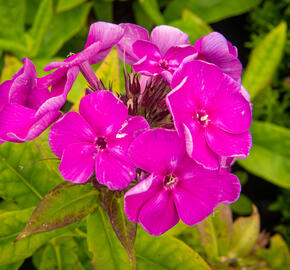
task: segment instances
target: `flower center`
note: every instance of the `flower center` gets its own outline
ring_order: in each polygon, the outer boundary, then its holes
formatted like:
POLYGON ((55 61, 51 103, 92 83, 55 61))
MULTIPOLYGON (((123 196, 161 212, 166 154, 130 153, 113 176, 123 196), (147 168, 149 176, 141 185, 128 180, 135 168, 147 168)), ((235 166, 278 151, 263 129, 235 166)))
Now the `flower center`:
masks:
POLYGON ((165 188, 170 189, 174 188, 176 185, 178 180, 175 176, 171 174, 172 175, 169 175, 165 176, 164 180, 164 184, 165 188))
POLYGON ((160 59, 159 64, 159 66, 163 69, 168 70, 169 68, 169 66, 167 60, 163 59, 160 59))
POLYGON ((208 114, 205 114, 207 113, 203 111, 200 111, 196 112, 196 113, 195 117, 192 118, 196 119, 202 126, 206 126, 210 120, 208 118, 208 114))
POLYGON ((98 137, 96 141, 96 144, 99 150, 101 150, 106 149, 107 145, 106 139, 103 137, 98 137))

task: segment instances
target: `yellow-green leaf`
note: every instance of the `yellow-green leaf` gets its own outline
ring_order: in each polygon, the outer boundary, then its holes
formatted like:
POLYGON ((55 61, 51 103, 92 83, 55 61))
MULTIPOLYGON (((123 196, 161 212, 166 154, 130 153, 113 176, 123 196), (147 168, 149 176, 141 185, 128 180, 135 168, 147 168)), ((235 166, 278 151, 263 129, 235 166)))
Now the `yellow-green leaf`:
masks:
POLYGON ((16 57, 6 54, 4 57, 4 67, 2 72, 0 81, 1 83, 5 81, 6 80, 11 80, 14 74, 22 67, 23 63, 16 58, 16 57))
POLYGON ((242 82, 244 86, 249 92, 252 98, 259 94, 259 92, 266 88, 271 82, 274 74, 281 60, 286 40, 287 26, 286 22, 282 22, 276 27, 261 40, 257 47, 252 50, 250 57, 249 62, 243 75, 242 82))

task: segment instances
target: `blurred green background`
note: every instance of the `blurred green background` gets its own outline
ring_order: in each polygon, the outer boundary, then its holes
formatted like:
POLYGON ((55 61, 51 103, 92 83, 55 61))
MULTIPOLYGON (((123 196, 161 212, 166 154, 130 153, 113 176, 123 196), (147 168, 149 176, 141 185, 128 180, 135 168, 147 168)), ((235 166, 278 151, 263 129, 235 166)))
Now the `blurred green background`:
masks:
MULTIPOLYGON (((253 123, 251 127, 253 146, 249 157, 245 160, 238 160, 233 167, 233 172, 238 175, 243 186, 241 198, 231 206, 234 217, 252 215, 241 219, 234 229, 233 242, 241 244, 234 256, 233 251, 217 254, 213 251, 213 243, 221 240, 221 235, 217 235, 215 240, 204 237, 205 232, 213 238, 213 228, 227 228, 210 219, 197 229, 178 228, 170 234, 189 245, 201 255, 213 269, 290 269, 289 247, 290 243, 290 32, 289 28, 290 16, 290 0, 245 0, 241 1, 225 0, 118 0, 0 0, 0 78, 1 82, 10 78, 22 65, 21 58, 26 57, 34 60, 39 77, 44 75, 42 68, 51 61, 64 59, 70 52, 79 52, 84 46, 90 24, 99 20, 116 23, 127 22, 136 23, 150 30, 156 25, 167 24, 178 27, 189 35, 192 45, 199 38, 213 31, 219 31, 234 45, 238 47, 240 59, 244 67, 242 83, 251 95, 253 106, 253 123), (266 230, 268 234, 259 234, 259 230, 266 230), (254 211, 253 205, 256 205, 260 214, 254 211), (270 250, 268 241, 273 234, 270 250), (226 267, 222 262, 222 257, 227 262, 226 267), (236 235, 239 228, 241 235, 236 235), (249 241, 247 237, 256 241, 249 241)), ((37 205, 39 198, 21 199, 18 195, 30 197, 27 193, 11 188, 10 182, 17 183, 19 177, 27 177, 43 196, 61 180, 54 180, 57 172, 40 177, 42 171, 47 169, 45 164, 37 170, 19 171, 18 167, 43 156, 34 149, 31 143, 23 145, 2 145, 0 149, 0 214, 18 210, 24 215, 30 208, 37 205), (23 156, 21 160, 17 156, 20 152, 29 154, 23 156), (37 181, 46 181, 46 185, 38 186, 37 181)), ((53 256, 49 247, 56 247, 66 250, 58 256, 63 256, 63 264, 58 262, 56 269, 90 269, 92 265, 86 265, 85 261, 90 261, 89 255, 80 253, 76 259, 74 254, 85 245, 81 240, 66 240, 62 242, 53 238, 54 243, 45 241, 23 256, 0 264, 0 270, 9 269, 55 269, 40 259, 40 253, 44 261, 49 259, 42 254, 53 256), (66 265, 67 256, 72 256, 78 263, 66 265), (33 263, 30 257, 35 252, 33 263)), ((114 75, 116 91, 123 92, 121 65, 115 50, 106 58, 111 69, 95 66, 107 86, 114 75)), ((70 103, 77 103, 86 83, 80 74, 69 96, 70 103)), ((4 252, 7 242, 7 231, 0 234, 0 259, 4 252)), ((40 138, 38 143, 47 148, 46 143, 40 138)), ((178 269, 173 267, 155 268, 146 269, 178 269)), ((228 209, 223 209, 220 213, 228 213, 228 209)))

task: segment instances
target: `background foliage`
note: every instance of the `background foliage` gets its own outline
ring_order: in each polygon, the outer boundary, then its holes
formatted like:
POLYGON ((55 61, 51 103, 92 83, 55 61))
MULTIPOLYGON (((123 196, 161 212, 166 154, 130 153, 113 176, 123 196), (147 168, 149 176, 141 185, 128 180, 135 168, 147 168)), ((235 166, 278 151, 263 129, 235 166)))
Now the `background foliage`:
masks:
MULTIPOLYGON (((200 37, 209 33, 231 18, 240 15, 241 22, 247 22, 234 31, 248 31, 246 47, 252 49, 244 61, 243 84, 250 93, 252 98, 254 119, 251 129, 253 137, 253 147, 248 159, 238 161, 232 170, 239 176, 244 188, 240 198, 231 208, 222 205, 207 219, 197 226, 189 227, 181 223, 161 237, 150 236, 138 227, 135 241, 136 226, 127 220, 122 209, 122 194, 93 188, 90 183, 82 186, 64 182, 58 172, 58 162, 51 160, 33 163, 42 158, 54 157, 49 148, 46 132, 34 141, 23 144, 4 143, 0 148, 0 270, 31 269, 121 269, 156 269, 290 269, 289 251, 285 239, 290 245, 290 210, 289 206, 290 172, 290 30, 286 22, 290 21, 290 0, 248 0, 242 1, 220 0, 157 0, 114 1, 110 0, 0 0, 0 60, 1 82, 10 78, 21 66, 21 58, 28 57, 35 62, 39 77, 44 75, 42 68, 49 62, 63 59, 71 52, 77 52, 83 48, 90 23, 99 20, 118 23, 123 22, 134 22, 150 30, 156 25, 165 24, 175 26, 188 33, 192 44, 200 37), (262 204, 257 198, 271 189, 270 209, 269 202, 262 204), (261 223, 269 232, 261 231, 261 223), (262 216, 253 204, 257 204, 262 216), (276 215, 275 223, 270 221, 276 215), (233 222, 232 210, 236 218, 233 222)), ((116 51, 112 50, 101 66, 95 66, 97 74, 108 86, 113 77, 113 92, 124 92, 122 67, 116 51)), ((77 110, 80 98, 84 95, 85 82, 80 74, 68 97, 73 110, 77 110)), ((230 41, 232 32, 223 32, 230 41)), ((242 52, 245 44, 235 44, 242 52)))

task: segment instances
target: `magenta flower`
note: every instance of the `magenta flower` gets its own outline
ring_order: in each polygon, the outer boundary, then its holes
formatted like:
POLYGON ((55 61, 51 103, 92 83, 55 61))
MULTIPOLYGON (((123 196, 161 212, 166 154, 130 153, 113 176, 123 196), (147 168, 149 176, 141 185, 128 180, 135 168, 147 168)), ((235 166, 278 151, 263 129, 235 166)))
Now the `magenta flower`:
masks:
POLYGON ((241 81, 242 64, 237 57, 238 55, 237 48, 230 43, 222 34, 216 32, 212 32, 196 41, 193 47, 197 50, 198 56, 194 59, 199 60, 203 60, 210 63, 214 64, 220 68, 223 72, 227 74, 235 80, 239 82, 241 81))
POLYGON ((0 85, 0 141, 21 142, 25 142, 33 139, 40 135, 42 132, 62 115, 58 111, 65 101, 61 99, 61 97, 53 95, 56 93, 50 93, 47 87, 42 86, 38 81, 36 71, 33 62, 26 58, 23 60, 24 66, 13 76, 12 80, 6 81, 0 85))
POLYGON ((58 76, 60 80, 64 80, 67 72, 74 68, 77 75, 80 69, 87 80, 92 87, 98 88, 98 80, 95 75, 90 66, 90 65, 95 64, 103 59, 109 52, 112 47, 122 38, 124 30, 117 25, 109 23, 103 22, 96 22, 90 26, 90 29, 87 40, 84 50, 78 53, 74 54, 63 61, 52 62, 45 66, 44 70, 48 71, 58 68, 53 76, 58 76), (63 77, 58 75, 63 74, 63 77))
POLYGON ((189 43, 188 35, 174 27, 164 25, 156 27, 152 30, 150 40, 147 30, 136 25, 130 24, 119 24, 125 31, 123 37, 117 46, 119 53, 121 59, 126 58, 126 63, 133 64, 134 71, 143 75, 151 76, 160 75, 164 77, 170 82, 172 75, 186 57, 197 52, 189 43))
POLYGON ((217 171, 204 169, 187 156, 184 143, 179 137, 176 131, 163 129, 156 129, 147 131, 140 135, 132 144, 129 149, 129 154, 136 166, 150 173, 150 175, 131 189, 125 195, 125 203, 124 210, 129 220, 133 222, 139 222, 146 231, 153 235, 159 235, 165 232, 178 223, 180 218, 186 225, 194 225, 200 222, 212 213, 217 205, 222 202, 227 204, 235 201, 239 197, 240 189, 240 185, 237 177, 232 174, 218 175, 217 171))
POLYGON ((250 104, 243 95, 240 84, 225 74, 216 66, 202 61, 191 61, 183 64, 181 68, 177 70, 173 77, 171 86, 173 90, 168 95, 166 100, 169 110, 173 117, 174 123, 179 135, 185 139, 187 152, 195 161, 207 168, 216 170, 219 166, 219 156, 241 158, 246 158, 251 147, 251 136, 249 130, 252 118, 250 104))
POLYGON ((145 119, 140 116, 132 117, 128 116, 128 111, 125 105, 109 91, 97 91, 86 96, 81 100, 79 109, 80 114, 71 111, 53 125, 49 134, 49 142, 52 150, 57 156, 61 158, 59 169, 64 179, 72 182, 79 183, 86 182, 95 171, 96 177, 98 182, 107 186, 111 189, 125 189, 135 177, 135 167, 128 156, 128 148, 133 140, 141 133, 149 127, 145 119))

